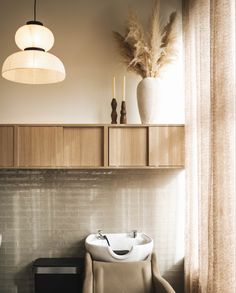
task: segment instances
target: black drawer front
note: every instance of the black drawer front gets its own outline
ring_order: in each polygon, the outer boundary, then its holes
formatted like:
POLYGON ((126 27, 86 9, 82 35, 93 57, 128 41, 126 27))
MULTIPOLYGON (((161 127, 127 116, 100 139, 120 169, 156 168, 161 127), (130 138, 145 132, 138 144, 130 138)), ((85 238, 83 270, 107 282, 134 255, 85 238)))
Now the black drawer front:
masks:
POLYGON ((79 274, 35 274, 35 293, 82 293, 82 282, 83 284, 82 276, 79 274))

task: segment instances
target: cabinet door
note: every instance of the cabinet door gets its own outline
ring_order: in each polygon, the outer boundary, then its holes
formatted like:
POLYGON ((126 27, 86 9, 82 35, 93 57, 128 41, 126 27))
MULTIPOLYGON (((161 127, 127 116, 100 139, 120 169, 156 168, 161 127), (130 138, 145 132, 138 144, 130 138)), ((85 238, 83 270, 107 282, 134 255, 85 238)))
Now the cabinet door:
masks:
POLYGON ((109 166, 132 167, 147 166, 147 127, 109 127, 109 166))
POLYGON ((18 126, 18 140, 17 138, 18 145, 18 167, 45 167, 62 166, 63 162, 63 131, 62 127, 57 127, 51 126, 49 127, 45 126, 18 126))
POLYGON ((159 167, 180 167, 184 166, 184 126, 158 126, 156 127, 149 127, 149 165, 159 167))
POLYGON ((93 167, 99 167, 103 166, 103 127, 65 127, 63 131, 64 131, 64 166, 93 167))
POLYGON ((14 151, 13 144, 14 130, 13 126, 1 126, 0 129, 0 167, 13 167, 14 163, 14 151))

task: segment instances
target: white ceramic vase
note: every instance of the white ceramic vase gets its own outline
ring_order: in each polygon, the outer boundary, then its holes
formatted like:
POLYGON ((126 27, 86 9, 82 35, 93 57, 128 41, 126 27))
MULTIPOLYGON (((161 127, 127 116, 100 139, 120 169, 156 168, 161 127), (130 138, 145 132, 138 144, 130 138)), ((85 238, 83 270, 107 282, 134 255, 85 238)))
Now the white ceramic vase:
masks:
POLYGON ((140 117, 142 124, 150 124, 154 122, 154 118, 155 113, 156 103, 158 92, 158 86, 159 80, 156 78, 151 77, 147 77, 140 81, 140 82, 137 87, 137 98, 138 106, 140 117))

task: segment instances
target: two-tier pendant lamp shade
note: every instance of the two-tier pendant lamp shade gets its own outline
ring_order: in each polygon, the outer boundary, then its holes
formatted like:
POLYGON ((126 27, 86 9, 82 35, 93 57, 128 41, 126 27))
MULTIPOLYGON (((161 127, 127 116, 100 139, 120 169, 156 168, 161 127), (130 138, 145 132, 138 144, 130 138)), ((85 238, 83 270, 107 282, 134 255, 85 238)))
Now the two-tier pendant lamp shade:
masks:
POLYGON ((29 21, 23 26, 18 29, 15 35, 15 39, 16 45, 22 50, 9 56, 5 61, 2 68, 2 76, 6 79, 15 82, 29 84, 47 84, 60 82, 65 79, 65 69, 63 64, 59 58, 52 54, 47 52, 51 49, 54 43, 54 38, 53 33, 40 22, 36 20, 36 0, 34 2, 34 21, 29 21))

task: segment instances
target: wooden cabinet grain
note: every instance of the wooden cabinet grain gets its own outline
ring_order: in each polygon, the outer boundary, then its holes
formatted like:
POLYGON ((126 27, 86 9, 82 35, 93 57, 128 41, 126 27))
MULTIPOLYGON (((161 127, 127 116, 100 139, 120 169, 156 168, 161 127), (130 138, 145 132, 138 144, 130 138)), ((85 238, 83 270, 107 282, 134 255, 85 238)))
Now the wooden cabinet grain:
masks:
POLYGON ((19 126, 17 129, 16 139, 17 137, 17 158, 18 158, 16 163, 18 167, 55 167, 63 165, 63 131, 62 127, 32 126, 19 126))
POLYGON ((14 139, 14 127, 12 126, 0 126, 0 167, 13 167, 14 163, 14 143, 13 145, 14 139))
POLYGON ((143 167, 147 165, 147 127, 109 127, 109 166, 134 167, 143 167))
POLYGON ((99 124, 85 125, 81 125, 0 125, 0 168, 8 167, 11 168, 135 168, 184 168, 184 125, 109 125, 99 124))
POLYGON ((155 127, 149 127, 149 166, 162 167, 184 167, 184 127, 180 126, 157 126, 155 127))
POLYGON ((74 167, 99 167, 103 166, 103 127, 63 127, 64 155, 64 165, 74 167))

